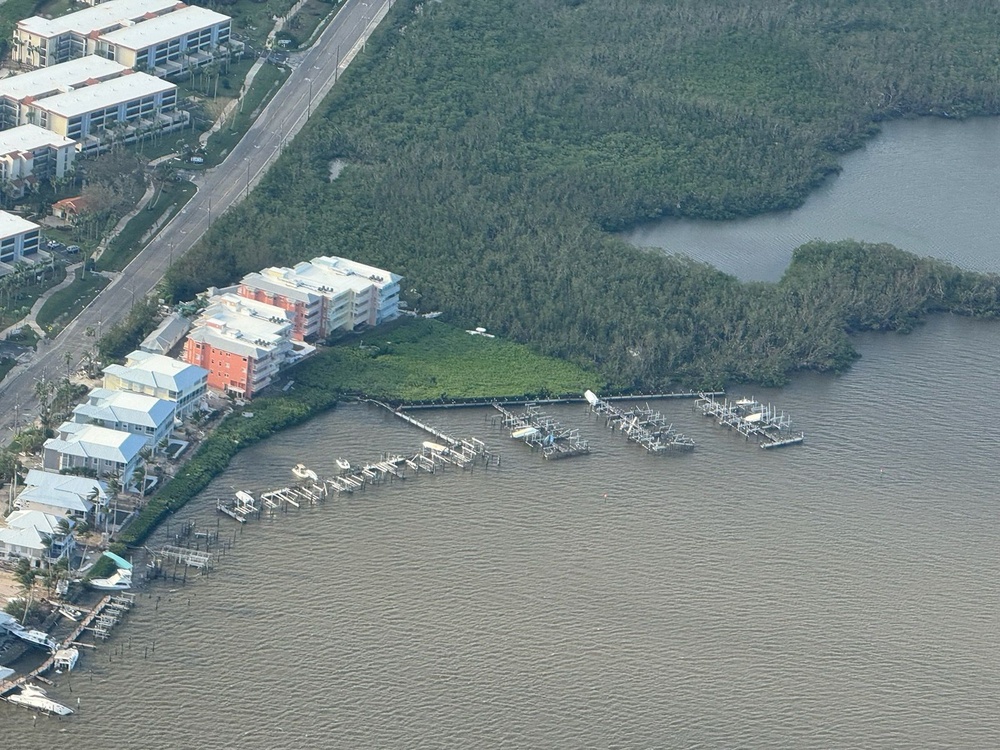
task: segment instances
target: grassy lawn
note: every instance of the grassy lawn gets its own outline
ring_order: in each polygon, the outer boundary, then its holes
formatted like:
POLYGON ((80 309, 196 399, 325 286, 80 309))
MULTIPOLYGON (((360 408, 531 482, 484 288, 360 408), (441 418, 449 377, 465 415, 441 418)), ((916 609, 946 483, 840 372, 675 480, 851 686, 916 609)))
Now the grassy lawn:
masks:
POLYGON ((57 335, 108 283, 108 279, 93 273, 88 273, 85 278, 81 278, 81 268, 76 271, 76 280, 67 287, 56 292, 45 302, 38 314, 37 319, 38 324, 51 336, 57 335))
POLYGON ((404 318, 360 336, 347 336, 338 344, 321 351, 290 374, 293 379, 349 393, 362 393, 394 401, 478 398, 501 396, 582 394, 585 389, 599 389, 605 380, 594 371, 589 371, 564 361, 540 355, 520 344, 476 335, 435 320, 404 318))
POLYGON ((285 39, 291 43, 281 48, 289 50, 296 49, 307 43, 319 25, 337 9, 339 3, 328 0, 307 0, 300 10, 286 22, 283 28, 275 37, 280 40, 285 39))
POLYGON ((121 270, 135 257, 146 244, 142 238, 161 217, 160 227, 180 210, 196 192, 196 186, 186 180, 167 183, 161 186, 149 205, 130 220, 119 235, 108 244, 97 263, 98 270, 121 270))
POLYGON ((208 152, 205 157, 205 168, 219 164, 247 131, 261 109, 277 91, 288 75, 288 71, 272 65, 264 65, 258 72, 253 81, 250 89, 244 98, 242 106, 226 124, 209 139, 207 146, 208 152))

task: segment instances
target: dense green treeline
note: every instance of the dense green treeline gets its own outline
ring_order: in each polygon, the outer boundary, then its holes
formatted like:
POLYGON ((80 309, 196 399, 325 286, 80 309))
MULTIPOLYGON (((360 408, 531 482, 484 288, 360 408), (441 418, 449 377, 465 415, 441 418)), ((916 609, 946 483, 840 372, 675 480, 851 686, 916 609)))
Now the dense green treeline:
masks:
POLYGON ((388 20, 315 117, 248 201, 219 221, 205 241, 173 267, 167 291, 178 300, 267 265, 333 252, 387 267, 404 274, 421 309, 439 309, 463 325, 480 324, 545 352, 599 368, 609 381, 640 385, 718 385, 731 379, 779 383, 795 368, 842 369, 855 357, 846 333, 862 329, 908 328, 924 312, 945 309, 995 315, 994 281, 887 248, 850 244, 803 247, 781 284, 742 284, 700 263, 635 250, 605 232, 658 216, 731 217, 798 205, 810 189, 836 169, 838 154, 859 144, 886 118, 923 114, 954 116, 1000 112, 1000 7, 986 0, 891 2, 821 0, 743 4, 720 1, 548 0, 399 2, 388 20), (337 180, 329 180, 329 162, 337 157, 349 163, 337 180))

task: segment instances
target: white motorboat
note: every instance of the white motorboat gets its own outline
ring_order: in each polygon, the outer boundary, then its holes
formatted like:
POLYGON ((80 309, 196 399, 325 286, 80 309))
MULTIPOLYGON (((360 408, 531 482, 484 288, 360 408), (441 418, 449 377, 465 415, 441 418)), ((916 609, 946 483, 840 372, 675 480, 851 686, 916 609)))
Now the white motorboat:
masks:
POLYGON ((13 635, 31 644, 48 650, 52 653, 58 649, 59 644, 45 632, 38 630, 24 628, 10 631, 13 635))
POLYGON ((429 441, 424 441, 422 444, 424 448, 433 452, 438 453, 446 453, 450 451, 446 446, 436 443, 429 441))
POLYGON ((8 696, 6 700, 11 703, 62 716, 73 714, 73 710, 49 698, 44 690, 36 685, 29 684, 22 687, 20 693, 8 696))
POLYGON ((103 591, 117 591, 130 589, 132 585, 131 571, 118 568, 114 574, 106 578, 94 579, 90 580, 89 584, 92 589, 103 591))
POLYGON ((343 458, 338 458, 335 463, 338 468, 342 471, 348 471, 351 469, 351 465, 349 461, 343 458))
POLYGON ((302 480, 318 481, 318 476, 315 471, 308 469, 304 464, 298 463, 292 470, 293 475, 302 480))
POLYGON ((66 606, 61 606, 58 610, 61 615, 74 622, 79 622, 83 615, 82 611, 66 606))

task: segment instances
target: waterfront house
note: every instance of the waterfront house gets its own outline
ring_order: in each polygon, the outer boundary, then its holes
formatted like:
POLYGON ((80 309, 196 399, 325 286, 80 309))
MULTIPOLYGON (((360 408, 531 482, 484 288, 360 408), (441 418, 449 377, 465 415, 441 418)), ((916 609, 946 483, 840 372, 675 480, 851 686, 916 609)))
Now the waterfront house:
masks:
POLYGON ((99 524, 103 511, 108 505, 108 493, 107 486, 103 481, 93 478, 32 469, 26 475, 24 488, 15 502, 15 507, 22 510, 35 510, 55 516, 71 518, 75 520, 87 520, 99 524))
POLYGON ((75 542, 72 531, 73 521, 68 521, 69 533, 64 534, 60 527, 61 518, 35 510, 16 510, 5 519, 4 525, 0 527, 0 558, 26 558, 38 565, 43 561, 53 563, 64 557, 70 556, 75 548, 75 542))
POLYGON ((110 429, 137 434, 145 439, 147 447, 154 450, 168 438, 175 425, 176 402, 139 393, 98 388, 89 393, 86 401, 73 409, 71 421, 81 424, 96 424, 110 429))
POLYGON ((43 467, 48 470, 62 471, 72 469, 89 469, 99 478, 118 476, 123 486, 128 484, 141 461, 140 453, 146 445, 146 440, 142 435, 110 429, 96 425, 65 422, 58 428, 57 436, 46 441, 43 447, 43 467))
POLYGON ((208 370, 201 367, 158 354, 136 350, 129 354, 124 365, 111 365, 105 368, 103 386, 107 389, 140 393, 176 402, 176 413, 178 418, 185 419, 197 408, 207 392, 208 370))

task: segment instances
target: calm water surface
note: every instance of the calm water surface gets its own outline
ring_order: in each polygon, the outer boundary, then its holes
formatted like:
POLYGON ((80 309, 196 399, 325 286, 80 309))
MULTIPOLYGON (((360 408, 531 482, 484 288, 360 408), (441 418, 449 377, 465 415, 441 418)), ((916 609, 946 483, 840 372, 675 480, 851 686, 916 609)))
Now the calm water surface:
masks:
POLYGON ((1000 120, 983 118, 960 122, 927 119, 886 124, 883 134, 842 160, 843 172, 811 195, 800 209, 736 221, 724 222, 666 220, 647 224, 623 236, 634 244, 689 256, 746 280, 776 281, 788 266, 794 248, 813 239, 888 242, 915 254, 945 259, 969 270, 1000 272, 1000 215, 995 208, 1000 180, 1000 120))
MULTIPOLYGON (((503 452, 502 468, 418 477, 249 524, 211 577, 154 586, 114 640, 85 656, 80 672, 58 678, 51 695, 81 708, 71 720, 37 719, 12 706, 0 705, 0 748, 50 748, 63 741, 90 748, 351 748, 1000 747, 1000 563, 997 446, 1000 325, 941 316, 909 336, 869 335, 857 339, 864 358, 844 377, 803 376, 784 389, 753 394, 785 408, 808 435, 805 446, 763 452, 695 413, 690 402, 661 403, 699 448, 684 456, 649 456, 575 405, 552 409, 592 440, 592 456, 548 464, 489 425, 489 410, 423 412, 423 418, 454 434, 481 437, 503 452)), ((384 451, 415 452, 425 436, 385 413, 349 405, 248 450, 177 518, 234 533, 235 524, 212 514, 211 496, 283 486, 298 461, 329 474, 338 456, 364 462, 384 451)))

